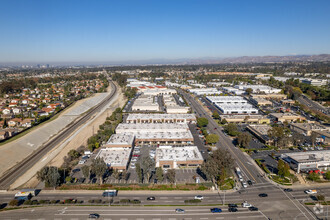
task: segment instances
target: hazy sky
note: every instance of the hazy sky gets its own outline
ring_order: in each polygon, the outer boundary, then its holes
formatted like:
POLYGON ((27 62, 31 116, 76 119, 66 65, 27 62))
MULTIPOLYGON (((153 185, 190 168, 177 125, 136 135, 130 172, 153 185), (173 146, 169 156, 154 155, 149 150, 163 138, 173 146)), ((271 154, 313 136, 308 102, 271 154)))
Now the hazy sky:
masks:
POLYGON ((168 59, 187 58, 277 55, 310 54, 330 53, 330 0, 240 0, 198 0, 136 0, 132 1, 120 0, 89 1, 77 0, 42 0, 38 1, 30 0, 0 0, 0 62, 66 62, 76 61, 80 62, 139 60, 164 58, 168 59))

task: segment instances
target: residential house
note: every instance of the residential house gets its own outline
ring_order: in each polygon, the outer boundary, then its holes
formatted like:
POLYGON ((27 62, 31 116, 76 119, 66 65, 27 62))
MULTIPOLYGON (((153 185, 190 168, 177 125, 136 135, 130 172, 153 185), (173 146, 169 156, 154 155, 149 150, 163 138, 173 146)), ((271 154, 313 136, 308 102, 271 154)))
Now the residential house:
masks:
POLYGON ((9 136, 9 135, 8 131, 4 130, 0 130, 0 140, 3 140, 8 138, 9 136))
POLYGON ((8 126, 11 127, 17 127, 21 125, 22 121, 22 119, 20 118, 14 118, 8 121, 8 126))

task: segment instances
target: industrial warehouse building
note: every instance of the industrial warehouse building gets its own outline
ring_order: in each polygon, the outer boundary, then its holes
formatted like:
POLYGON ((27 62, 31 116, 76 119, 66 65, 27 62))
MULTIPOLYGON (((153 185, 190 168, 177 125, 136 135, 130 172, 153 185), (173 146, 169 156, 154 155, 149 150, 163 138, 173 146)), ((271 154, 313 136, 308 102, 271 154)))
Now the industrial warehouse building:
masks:
POLYGON ((128 148, 132 148, 134 143, 135 138, 134 135, 126 134, 122 133, 120 134, 115 134, 111 135, 111 136, 105 145, 105 147, 119 147, 128 148))
POLYGON ((224 119, 229 123, 239 123, 264 124, 268 124, 270 123, 270 119, 265 116, 261 115, 221 115, 220 118, 221 120, 225 120, 224 119))
POLYGON ((189 112, 190 108, 188 107, 178 105, 176 101, 173 96, 174 95, 163 95, 163 99, 167 114, 185 114, 189 112))
POLYGON ((248 103, 248 101, 242 97, 238 96, 207 96, 206 98, 211 102, 224 114, 257 114, 258 110, 248 103))
POLYGON ((119 147, 115 147, 113 148, 104 148, 100 149, 97 155, 96 154, 96 158, 102 158, 107 165, 107 166, 117 170, 120 171, 122 171, 127 170, 128 164, 131 157, 132 152, 132 148, 125 148, 119 147))
POLYGON ((142 123, 185 123, 189 124, 196 123, 196 118, 194 114, 129 114, 126 120, 126 123, 133 123, 137 124, 142 123))
POLYGON ((199 89, 189 89, 189 93, 190 92, 199 96, 200 95, 219 95, 223 92, 218 91, 218 89, 214 88, 201 88, 199 89))
POLYGON ((306 121, 306 118, 302 116, 295 113, 287 112, 289 113, 273 113, 269 114, 271 118, 272 117, 275 121, 282 122, 282 123, 285 122, 291 122, 302 121, 306 121))
POLYGON ((132 111, 160 111, 160 108, 157 100, 156 97, 152 96, 145 95, 141 95, 135 100, 132 106, 132 111))
POLYGON ((324 151, 311 151, 303 152, 289 153, 281 154, 281 158, 287 162, 289 163, 290 167, 298 173, 303 172, 301 171, 317 170, 315 169, 323 170, 327 170, 327 169, 330 165, 330 150, 326 150, 324 151))
POLYGON ((254 125, 248 125, 246 129, 249 131, 263 143, 268 144, 272 144, 272 140, 269 138, 268 134, 268 130, 272 128, 271 127, 270 125, 256 125, 252 124, 254 125))
POLYGON ((281 91, 281 89, 272 88, 272 87, 264 85, 235 85, 234 87, 238 89, 244 90, 251 89, 252 89, 253 94, 254 93, 265 93, 265 94, 280 93, 281 91))
POLYGON ((191 145, 194 140, 192 135, 187 124, 168 124, 164 123, 160 124, 151 124, 153 123, 145 124, 127 124, 122 123, 117 126, 116 131, 117 134, 127 134, 134 135, 135 139, 135 145, 191 145))
POLYGON ((290 129, 306 136, 311 136, 312 132, 321 131, 329 131, 330 129, 330 128, 323 125, 312 123, 291 123, 290 125, 290 129))
POLYGON ((156 163, 156 167, 161 167, 164 169, 170 169, 185 168, 196 167, 200 166, 203 162, 203 158, 200 152, 199 151, 197 146, 171 147, 173 146, 158 146, 160 147, 156 149, 156 154, 155 159, 156 163))

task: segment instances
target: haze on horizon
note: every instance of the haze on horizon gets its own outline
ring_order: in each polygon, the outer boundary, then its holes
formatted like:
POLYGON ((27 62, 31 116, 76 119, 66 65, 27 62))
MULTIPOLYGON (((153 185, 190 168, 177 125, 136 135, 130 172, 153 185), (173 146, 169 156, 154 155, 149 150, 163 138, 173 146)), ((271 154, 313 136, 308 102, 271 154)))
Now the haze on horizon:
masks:
POLYGON ((222 57, 307 54, 315 54, 330 53, 330 12, 330 1, 324 0, 316 1, 298 0, 284 1, 271 1, 257 0, 253 1, 179 0, 156 1, 152 0, 130 1, 108 1, 104 0, 94 1, 69 0, 47 1, 38 0, 26 1, 22 0, 12 1, 6 0, 1 2, 3 9, 0 18, 1 31, 0 40, 0 63, 37 62, 109 62, 134 61, 160 59, 179 59, 184 58, 193 59, 207 57, 217 58, 222 57))

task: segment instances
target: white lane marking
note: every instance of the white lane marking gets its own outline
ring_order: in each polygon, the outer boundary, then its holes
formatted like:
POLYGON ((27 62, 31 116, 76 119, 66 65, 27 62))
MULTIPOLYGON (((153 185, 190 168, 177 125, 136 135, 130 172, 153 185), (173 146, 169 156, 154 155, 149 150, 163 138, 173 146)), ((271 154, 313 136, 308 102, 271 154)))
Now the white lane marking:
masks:
POLYGON ((129 220, 126 218, 120 218, 120 220, 129 220))
POLYGON ((144 218, 138 218, 135 220, 144 220, 144 218))
POLYGON ((240 219, 243 218, 245 219, 246 218, 260 218, 260 217, 264 218, 264 216, 260 215, 256 216, 240 216, 236 217, 240 219))
POLYGON ((176 218, 170 218, 167 220, 176 220, 176 218))
POLYGON ((168 197, 160 197, 160 199, 168 199, 168 197))
POLYGON ((209 219, 207 218, 199 218, 202 219, 209 219))
POLYGON ((34 212, 35 210, 36 209, 32 209, 31 212, 34 212))
POLYGON ((224 219, 224 217, 216 217, 216 219, 224 219))

